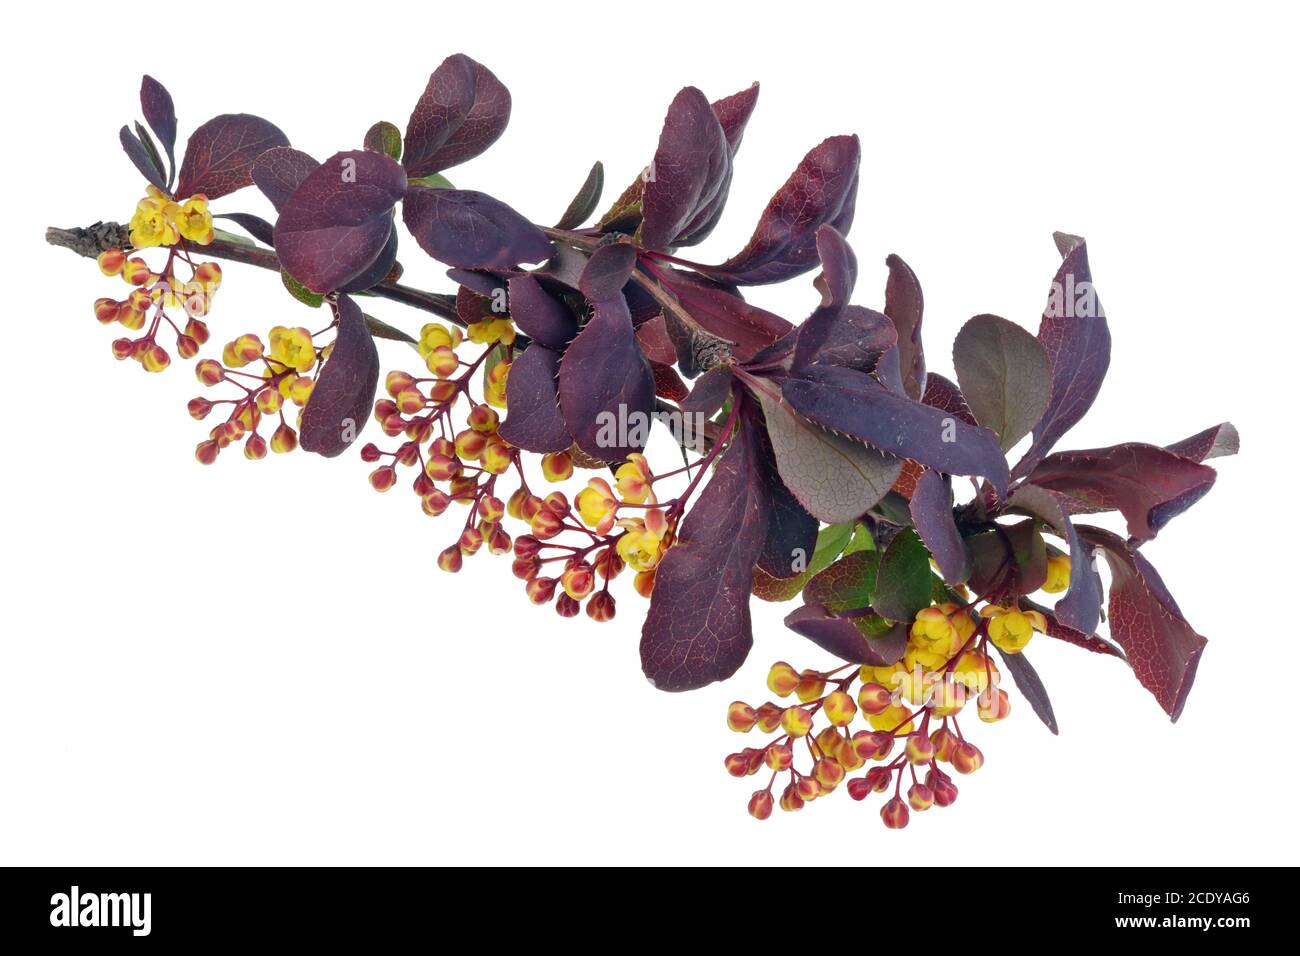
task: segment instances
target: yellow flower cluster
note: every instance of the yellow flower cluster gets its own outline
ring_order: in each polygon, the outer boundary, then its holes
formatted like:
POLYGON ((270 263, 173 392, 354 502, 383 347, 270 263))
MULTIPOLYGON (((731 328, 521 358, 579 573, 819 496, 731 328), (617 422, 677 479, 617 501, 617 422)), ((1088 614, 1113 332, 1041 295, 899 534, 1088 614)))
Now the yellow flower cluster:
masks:
POLYGON ((151 184, 147 189, 148 195, 138 203, 129 225, 131 243, 136 248, 174 245, 182 238, 204 245, 211 243, 215 237, 212 216, 208 209, 206 197, 200 194, 192 196, 182 202, 178 202, 151 184))

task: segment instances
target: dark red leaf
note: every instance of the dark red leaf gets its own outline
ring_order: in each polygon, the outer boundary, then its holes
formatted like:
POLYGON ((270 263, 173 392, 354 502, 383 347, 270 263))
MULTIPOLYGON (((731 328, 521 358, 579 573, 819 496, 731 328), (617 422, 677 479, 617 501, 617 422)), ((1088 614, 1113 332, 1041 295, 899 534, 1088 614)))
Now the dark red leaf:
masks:
POLYGON ((859 618, 836 616, 817 604, 807 604, 790 613, 784 620, 786 626, 815 643, 824 650, 847 662, 877 666, 889 666, 901 659, 906 648, 907 638, 907 625, 899 624, 889 627, 887 622, 874 615, 859 618), (880 635, 874 632, 877 627, 888 627, 880 635))
POLYGON ((689 394, 690 390, 672 365, 650 361, 650 365, 655 385, 655 392, 658 397, 663 398, 675 403, 683 401, 689 394))
POLYGON ((287 146, 266 150, 255 159, 250 173, 253 181, 277 211, 281 210, 290 197, 312 171, 321 165, 312 157, 304 152, 287 146))
POLYGON ((748 88, 714 102, 712 108, 723 130, 733 158, 740 145, 746 127, 756 105, 759 93, 759 85, 756 81, 748 88))
POLYGON ((648 362, 638 347, 626 303, 621 296, 596 304, 592 316, 564 353, 559 375, 559 400, 564 419, 578 446, 589 455, 603 461, 615 462, 643 448, 647 437, 649 418, 655 407, 654 378, 648 362))
POLYGON ((619 296, 637 263, 637 248, 630 243, 616 242, 601 247, 592 254, 580 276, 579 288, 587 299, 593 302, 599 302, 619 296))
POLYGON ((676 360, 676 352, 672 339, 668 332, 664 316, 660 314, 637 325, 636 330, 637 341, 646 357, 652 362, 671 366, 676 360))
POLYGON ((349 296, 340 296, 336 308, 338 331, 330 356, 322 369, 302 414, 300 425, 300 443, 303 450, 331 457, 339 455, 356 439, 368 420, 379 376, 379 356, 361 311, 349 296))
POLYGON ((447 58, 433 73, 410 118, 405 135, 403 164, 411 178, 422 178, 459 164, 481 153, 499 138, 508 123, 511 109, 511 95, 490 70, 461 53, 447 58))
POLYGON ((932 469, 926 469, 918 479, 910 497, 910 512, 916 529, 934 560, 945 582, 955 584, 965 581, 970 574, 970 561, 962 538, 953 518, 952 501, 950 491, 942 476, 932 469))
POLYGON ((857 278, 857 260, 852 250, 839 232, 831 225, 821 225, 815 235, 816 248, 823 271, 813 282, 822 294, 822 309, 847 306, 857 278))
POLYGON ((899 367, 904 393, 913 399, 920 400, 925 391, 927 377, 921 335, 924 303, 921 287, 913 271, 899 256, 891 254, 886 261, 889 272, 885 294, 885 313, 893 322, 897 331, 899 367))
MULTIPOLYGON (((367 271, 384 252, 393 231, 392 210, 406 189, 406 178, 401 166, 387 156, 366 150, 337 153, 308 174, 284 204, 274 230, 275 247, 283 268, 309 290, 323 294, 340 289, 367 271)), ((382 278, 392 264, 390 259, 378 277, 382 278)), ((391 258, 397 253, 394 238, 391 258)))
POLYGON ((754 438, 749 425, 741 423, 707 485, 683 521, 678 542, 667 551, 657 570, 655 589, 642 632, 640 650, 643 672, 656 688, 671 691, 694 689, 731 676, 744 661, 752 645, 749 601, 754 565, 765 538, 768 521, 765 484, 757 466, 754 438))
POLYGON ((1180 716, 1194 680, 1199 659, 1207 642, 1186 620, 1155 569, 1136 549, 1109 532, 1089 526, 1079 526, 1080 534, 1101 548, 1111 569, 1108 621, 1112 638, 1122 647, 1141 684, 1150 691, 1174 722, 1180 716))
POLYGON ((269 149, 290 144, 283 131, 262 118, 246 114, 222 114, 201 125, 189 138, 180 171, 176 191, 177 198, 185 198, 195 194, 203 194, 210 200, 226 195, 251 184, 252 165, 259 155, 269 149))
POLYGON ((1066 542, 1072 559, 1069 587, 1065 595, 1057 601, 1055 615, 1066 626, 1085 635, 1093 633, 1100 620, 1100 609, 1103 596, 1101 581, 1096 571, 1092 548, 1080 538, 1070 518, 1069 503, 1064 497, 1052 491, 1028 484, 1019 487, 1012 495, 1008 503, 1010 507, 1020 509, 1046 523, 1066 542))
POLYGON ((738 296, 708 281, 688 273, 678 271, 663 276, 662 282, 676 297, 686 311, 707 331, 736 345, 732 355, 739 361, 748 361, 764 348, 782 338, 793 330, 794 326, 783 318, 746 302, 738 296))
POLYGON ((1085 241, 1079 237, 1056 233, 1055 238, 1063 259, 1054 279, 1047 306, 1040 323, 1038 338, 1046 351, 1051 370, 1051 389, 1048 407, 1033 432, 1033 443, 1014 471, 1017 477, 1027 474, 1089 409, 1099 391, 1110 361, 1111 339, 1105 315, 1093 288, 1085 241))
POLYGON ((820 226, 827 223, 844 235, 852 225, 858 180, 860 149, 857 136, 837 136, 826 140, 808 153, 787 181, 769 202, 753 235, 744 249, 722 265, 708 268, 709 273, 739 284, 762 284, 786 280, 807 271, 817 263, 816 234, 820 226))
POLYGON ((530 275, 512 277, 508 282, 508 296, 510 316, 516 325, 533 340, 556 350, 562 350, 578 333, 577 321, 568 307, 548 293, 537 278, 530 275))
POLYGON ((1235 427, 1230 423, 1224 422, 1166 447, 1170 451, 1197 462, 1222 456, 1235 455, 1239 450, 1239 436, 1235 427))
POLYGON ((982 475, 1003 495, 1008 482, 1007 467, 995 434, 987 429, 973 427, 940 410, 893 393, 867 374, 848 369, 815 367, 785 381, 783 393, 793 407, 804 416, 832 430, 862 440, 887 453, 916 460, 946 474, 982 475))
POLYGON ((1128 443, 1107 448, 1064 452, 1048 456, 1026 477, 1026 482, 1062 495, 1071 514, 1083 514, 1117 510, 1124 514, 1130 535, 1139 542, 1152 539, 1166 523, 1192 505, 1210 489, 1217 475, 1213 469, 1161 447, 1139 443, 1128 443))
POLYGON ((500 436, 512 445, 536 453, 549 453, 567 450, 573 443, 560 412, 557 395, 557 376, 560 366, 560 354, 534 341, 512 364, 507 379, 507 417, 499 428, 500 436))
POLYGON ((468 269, 510 269, 524 262, 535 263, 549 259, 555 250, 543 232, 506 204, 480 192, 413 185, 408 187, 403 203, 403 219, 409 230, 427 254, 451 266, 468 269))
POLYGON ((166 190, 167 183, 165 171, 159 169, 149 152, 138 137, 127 126, 123 125, 119 132, 119 139, 122 146, 129 158, 144 178, 160 190, 166 190))
POLYGON ((1006 666, 1013 676, 1017 689, 1030 705, 1034 712, 1053 734, 1059 734, 1059 730, 1049 697, 1036 671, 1025 657, 1024 652, 1006 653, 999 648, 998 652, 1006 666))
POLYGON ((725 202, 731 179, 731 150, 721 124, 704 94, 694 87, 685 87, 674 99, 667 113, 653 162, 642 194, 642 221, 639 233, 641 244, 648 249, 663 250, 700 241, 710 232, 725 202))
POLYGON ((602 163, 598 161, 593 164, 585 181, 555 226, 556 229, 569 230, 577 228, 593 214, 600 200, 604 182, 604 172, 602 163))
POLYGON ((390 222, 389 235, 379 254, 371 264, 363 269, 360 273, 340 287, 340 291, 352 293, 363 292, 370 289, 382 281, 389 275, 396 264, 399 240, 398 230, 395 222, 390 222))
POLYGON ((922 400, 924 404, 941 409, 961 421, 972 426, 979 426, 958 386, 942 375, 932 372, 927 374, 925 391, 922 400))
POLYGON ((172 171, 175 171, 175 146, 177 135, 177 120, 172 97, 163 85, 149 75, 143 75, 140 96, 143 116, 161 143, 166 154, 172 171))

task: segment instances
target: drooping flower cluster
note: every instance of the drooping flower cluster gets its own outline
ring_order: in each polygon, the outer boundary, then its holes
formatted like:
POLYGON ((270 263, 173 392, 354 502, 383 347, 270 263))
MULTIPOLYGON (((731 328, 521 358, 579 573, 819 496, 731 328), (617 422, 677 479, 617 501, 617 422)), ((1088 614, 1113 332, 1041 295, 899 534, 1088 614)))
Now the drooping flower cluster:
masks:
POLYGON ((725 758, 726 769, 734 776, 745 777, 771 770, 767 785, 752 795, 747 806, 751 815, 766 820, 775 805, 792 812, 844 784, 853 800, 864 800, 870 793, 894 791, 879 811, 887 828, 906 827, 911 813, 952 804, 959 790, 940 763, 965 776, 983 766, 983 752, 964 735, 958 718, 973 698, 979 720, 992 724, 1010 715, 1010 700, 990 655, 990 642, 1005 654, 1018 654, 1046 624, 1042 614, 1013 605, 986 604, 975 612, 963 589, 957 589, 962 602, 946 601, 920 610, 909 628, 903 657, 892 665, 847 665, 829 672, 799 671, 782 661, 770 668, 767 686, 778 698, 796 697, 798 702, 786 705, 770 701, 756 708, 738 700, 728 707, 728 727, 738 732, 780 733, 762 747, 748 747, 725 758), (812 763, 805 773, 796 768, 796 760, 805 749, 812 763), (816 731, 817 715, 826 718, 826 726, 816 731), (877 763, 860 776, 850 776, 872 762, 877 763), (857 718, 868 726, 855 731, 852 726, 857 718), (780 780, 785 781, 778 797, 773 793, 780 780), (910 780, 905 799, 902 785, 910 780))

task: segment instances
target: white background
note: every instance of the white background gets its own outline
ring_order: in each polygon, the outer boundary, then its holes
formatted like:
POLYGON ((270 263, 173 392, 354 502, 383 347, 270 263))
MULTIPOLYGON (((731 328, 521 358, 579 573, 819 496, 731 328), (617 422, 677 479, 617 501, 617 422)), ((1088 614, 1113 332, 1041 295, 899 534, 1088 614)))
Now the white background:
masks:
MULTIPOLYGON (((721 5, 580 4, 222 5, 203 17, 41 6, 5 59, 4 252, 7 268, 0 697, 0 862, 55 864, 284 863, 783 863, 935 863, 1250 863, 1288 860, 1295 850, 1293 524, 1283 448, 1294 443, 1296 188, 1294 15, 1281 8, 1079 4, 887 9, 865 4, 721 5), (786 608, 755 603, 755 652, 731 683, 675 697, 653 691, 640 676, 637 643, 643 606, 624 583, 617 621, 603 626, 529 606, 506 561, 479 555, 454 579, 433 566, 455 520, 430 521, 404 487, 379 497, 354 454, 332 462, 299 453, 250 464, 233 450, 211 469, 195 464, 191 449, 206 431, 183 408, 199 389, 186 362, 157 377, 113 360, 90 303, 119 289, 88 262, 42 244, 43 227, 128 217, 143 186, 115 141, 119 124, 137 118, 139 73, 147 69, 172 89, 184 135, 215 112, 258 112, 317 157, 356 146, 374 120, 404 121, 434 66, 458 50, 487 63, 514 94, 513 122, 492 151, 449 174, 457 185, 490 191, 540 222, 554 221, 596 158, 606 162, 608 201, 649 161, 667 103, 687 83, 716 98, 762 80, 762 97, 740 152, 727 215, 697 257, 719 262, 742 245, 766 200, 810 147, 831 133, 858 132, 864 152, 853 243, 863 267, 856 301, 879 307, 888 252, 907 258, 924 285, 929 365, 951 375, 950 340, 965 318, 992 311, 1035 328, 1058 260, 1052 230, 1085 234, 1115 341, 1109 379, 1090 415, 1060 447, 1172 441, 1228 418, 1242 430, 1243 455, 1219 461, 1219 486, 1145 549, 1210 645, 1182 720, 1174 727, 1123 664, 1040 638, 1030 650, 1054 701, 1063 733, 1054 739, 1017 698, 1009 722, 973 731, 988 760, 952 808, 916 815, 907 831, 885 831, 875 798, 859 805, 843 794, 758 824, 743 809, 755 781, 728 778, 721 757, 742 744, 722 719, 731 699, 765 700, 764 673, 774 659, 821 667, 830 659, 780 625, 786 608)), ((212 317, 215 346, 239 333, 314 321, 268 274, 231 265, 212 317)), ((798 320, 816 300, 808 276, 751 297, 798 320)), ((450 290, 440 268, 403 240, 411 283, 450 290)), ((220 209, 267 212, 252 190, 221 201, 220 209)), ((416 330, 421 316, 378 302, 380 318, 416 330)), ((388 345, 385 366, 411 364, 404 346, 388 345)))

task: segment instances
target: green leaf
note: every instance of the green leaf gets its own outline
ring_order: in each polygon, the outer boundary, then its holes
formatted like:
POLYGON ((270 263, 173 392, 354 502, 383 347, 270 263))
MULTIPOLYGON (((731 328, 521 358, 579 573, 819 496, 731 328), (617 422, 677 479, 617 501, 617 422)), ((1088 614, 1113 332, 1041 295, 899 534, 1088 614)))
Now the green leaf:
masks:
POLYGON ((444 176, 439 173, 435 173, 424 177, 418 178, 413 178, 408 180, 408 184, 423 186, 430 188, 438 188, 455 189, 454 185, 444 176))
POLYGON ((370 128, 365 135, 363 142, 363 148, 386 155, 396 161, 400 160, 403 146, 401 132, 394 124, 386 121, 379 121, 370 128))
POLYGON ((911 621, 918 611, 930 605, 932 573, 929 562, 929 554, 917 533, 909 528, 899 532, 890 543, 881 557, 872 604, 877 613, 890 620, 901 622, 911 621))
POLYGON ((323 296, 309 290, 295 279, 287 271, 281 270, 282 282, 291 295, 299 301, 313 308, 319 308, 325 300, 323 296))
POLYGON ((1050 365, 1045 351, 1035 336, 1014 323, 994 315, 979 315, 966 322, 955 340, 953 355, 960 389, 977 421, 997 433, 1003 450, 1009 450, 1034 428, 1046 410, 1050 399, 1050 365))
POLYGON ((778 397, 769 396, 765 391, 758 391, 780 479, 805 509, 820 520, 833 523, 853 520, 870 509, 887 494, 901 471, 903 460, 831 432, 805 419, 778 397))
POLYGON ((243 235, 226 231, 218 227, 214 227, 214 234, 215 238, 232 244, 249 247, 256 247, 257 243, 253 240, 243 235))
MULTIPOLYGON (((843 552, 856 546, 860 551, 859 536, 851 522, 826 526, 819 532, 816 545, 808 566, 804 571, 792 578, 782 579, 775 578, 755 567, 752 594, 763 600, 774 602, 788 601, 798 595, 813 576, 828 566, 843 552)), ((864 528, 859 530, 870 543, 870 535, 864 528)))
POLYGON ((818 605, 835 614, 863 609, 871 605, 873 591, 881 561, 880 553, 870 549, 845 556, 814 576, 804 590, 805 603, 818 605))

